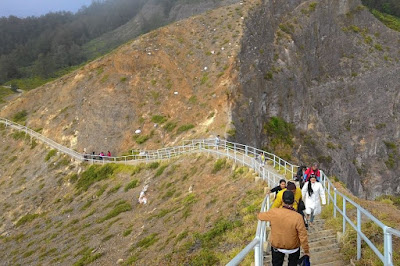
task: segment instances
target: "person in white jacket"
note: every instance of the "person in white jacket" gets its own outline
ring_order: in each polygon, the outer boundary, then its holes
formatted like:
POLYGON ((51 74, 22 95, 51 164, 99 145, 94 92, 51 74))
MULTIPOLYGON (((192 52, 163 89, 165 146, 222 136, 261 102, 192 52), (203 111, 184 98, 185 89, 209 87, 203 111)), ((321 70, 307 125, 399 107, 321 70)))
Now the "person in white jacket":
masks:
POLYGON ((319 182, 317 182, 316 176, 311 176, 309 181, 305 183, 302 189, 302 197, 306 207, 305 211, 307 219, 307 220, 311 226, 312 224, 315 216, 320 214, 321 212, 321 200, 323 205, 327 204, 326 203, 325 193, 322 184, 319 182))

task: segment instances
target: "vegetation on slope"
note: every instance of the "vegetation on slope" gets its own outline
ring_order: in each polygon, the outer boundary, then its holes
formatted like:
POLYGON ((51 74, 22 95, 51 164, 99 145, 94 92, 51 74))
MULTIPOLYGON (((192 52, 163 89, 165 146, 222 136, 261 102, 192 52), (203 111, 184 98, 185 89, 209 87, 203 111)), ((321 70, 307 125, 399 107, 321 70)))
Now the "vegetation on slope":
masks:
MULTIPOLYGON (((355 197, 345 188, 343 183, 335 181, 334 184, 336 188, 357 203, 366 209, 386 225, 400 230, 400 213, 394 205, 394 202, 384 197, 375 201, 362 200, 355 197)), ((362 240, 362 257, 360 261, 356 261, 357 247, 357 233, 347 222, 346 230, 341 243, 341 253, 343 254, 346 261, 352 260, 355 265, 384 265, 370 247, 362 240)), ((384 241, 383 230, 377 225, 366 217, 362 217, 362 231, 380 251, 383 255, 384 241)), ((325 206, 322 212, 322 218, 326 219, 325 226, 329 229, 333 229, 339 232, 342 232, 343 218, 337 211, 337 216, 335 219, 332 215, 333 211, 333 203, 325 206)), ((393 241, 393 260, 395 263, 400 261, 400 240, 394 236, 393 241)), ((357 213, 355 208, 350 203, 346 203, 346 212, 356 226, 357 223, 357 213)), ((343 210, 343 200, 341 196, 337 196, 338 207, 343 210)), ((336 178, 332 178, 333 182, 336 178)), ((392 199, 396 199, 395 197, 391 197, 392 199)))
POLYGON ((195 154, 166 162, 134 165, 120 165, 112 164, 91 166, 71 161, 68 157, 55 154, 45 161, 46 154, 50 151, 40 144, 31 148, 30 138, 13 139, 11 130, 1 127, 0 134, 7 142, 0 142, 0 155, 5 159, 0 162, 0 169, 4 174, 0 178, 0 258, 7 264, 43 264, 66 263, 77 265, 86 265, 94 262, 105 265, 114 264, 121 258, 125 265, 149 263, 153 264, 172 265, 189 263, 193 265, 225 264, 254 237, 256 226, 256 214, 259 209, 263 196, 262 185, 254 183, 253 175, 247 168, 239 167, 232 171, 232 162, 195 154), (137 200, 140 191, 145 184, 149 184, 148 196, 149 201, 148 205, 138 205, 137 200), (192 193, 188 192, 188 187, 192 187, 192 193))
POLYGON ((385 13, 379 12, 378 10, 372 9, 371 11, 373 15, 381 21, 388 27, 392 29, 400 32, 400 17, 393 16, 385 13))
POLYGON ((400 17, 400 2, 397 0, 362 0, 362 3, 369 8, 378 10, 381 12, 391 15, 395 16, 400 17))

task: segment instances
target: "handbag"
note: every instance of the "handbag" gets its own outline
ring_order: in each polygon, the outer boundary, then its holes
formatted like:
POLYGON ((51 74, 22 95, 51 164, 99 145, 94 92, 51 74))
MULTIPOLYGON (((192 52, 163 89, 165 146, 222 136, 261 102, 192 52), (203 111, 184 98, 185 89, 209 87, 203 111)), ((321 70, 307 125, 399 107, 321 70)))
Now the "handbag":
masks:
POLYGON ((309 258, 309 256, 308 255, 304 255, 299 259, 297 264, 301 266, 310 266, 311 264, 309 258))

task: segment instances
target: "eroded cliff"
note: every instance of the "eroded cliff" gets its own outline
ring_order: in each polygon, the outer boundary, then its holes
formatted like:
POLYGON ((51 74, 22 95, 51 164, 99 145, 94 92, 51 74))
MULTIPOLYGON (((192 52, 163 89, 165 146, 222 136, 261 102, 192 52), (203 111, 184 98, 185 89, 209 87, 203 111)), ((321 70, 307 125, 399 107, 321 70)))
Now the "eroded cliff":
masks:
POLYGON ((240 57, 240 86, 235 95, 236 101, 233 120, 236 128, 236 133, 234 137, 237 141, 263 147, 268 146, 266 125, 271 117, 280 117, 294 125, 292 151, 293 159, 298 157, 298 163, 309 163, 317 158, 321 162, 321 167, 331 175, 339 176, 355 194, 372 198, 383 193, 400 193, 400 183, 397 173, 399 169, 398 159, 400 98, 400 67, 399 60, 400 34, 387 28, 372 16, 359 0, 340 0, 306 1, 294 0, 283 3, 279 1, 264 1, 263 7, 254 12, 247 21, 240 57))

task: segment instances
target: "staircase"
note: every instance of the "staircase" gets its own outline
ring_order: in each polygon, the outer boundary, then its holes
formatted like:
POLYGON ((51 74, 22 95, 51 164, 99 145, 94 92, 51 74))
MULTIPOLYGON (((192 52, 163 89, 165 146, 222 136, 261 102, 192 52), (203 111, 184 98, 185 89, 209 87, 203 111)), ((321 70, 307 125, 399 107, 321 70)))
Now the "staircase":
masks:
MULTIPOLYGON (((330 266, 342 266, 346 265, 343 261, 340 253, 340 249, 339 245, 337 241, 336 232, 333 230, 328 230, 323 227, 325 222, 323 219, 319 218, 314 221, 313 226, 309 228, 308 233, 308 238, 310 249, 311 265, 330 266)), ((269 246, 264 256, 264 265, 271 265, 272 258, 269 246)), ((287 256, 285 256, 285 260, 284 265, 287 265, 287 256)), ((301 256, 303 255, 303 251, 301 251, 301 256)))

